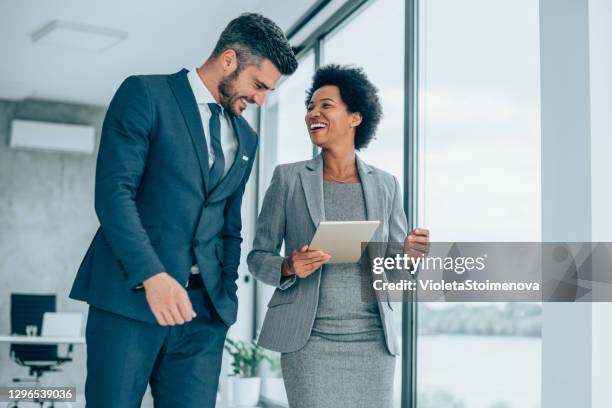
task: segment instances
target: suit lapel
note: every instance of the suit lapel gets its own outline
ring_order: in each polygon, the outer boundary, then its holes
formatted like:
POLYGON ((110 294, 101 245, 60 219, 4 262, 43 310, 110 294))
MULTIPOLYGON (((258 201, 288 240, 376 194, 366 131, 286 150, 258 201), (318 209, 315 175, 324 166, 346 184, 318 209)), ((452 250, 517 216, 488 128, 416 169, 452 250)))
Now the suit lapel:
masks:
POLYGON ((253 160, 254 158, 249 157, 245 150, 246 148, 245 138, 248 131, 244 129, 241 121, 232 114, 230 112, 229 115, 232 126, 238 145, 233 163, 228 172, 221 180, 219 184, 210 191, 210 200, 217 201, 226 197, 233 193, 238 184, 241 182, 248 164, 250 160, 253 160))
POLYGON ((185 121, 187 127, 193 143, 199 162, 204 184, 204 191, 207 192, 207 186, 209 171, 208 161, 209 161, 205 140, 201 117, 196 100, 187 78, 187 70, 183 69, 177 73, 170 76, 169 83, 185 121))
POLYGON ((325 220, 323 189, 323 162, 322 157, 320 154, 306 163, 306 168, 300 172, 300 178, 306 199, 307 205, 312 221, 316 228, 320 222, 325 220))
POLYGON ((380 200, 376 199, 381 196, 379 190, 379 186, 374 177, 374 169, 369 166, 358 157, 360 156, 356 156, 357 168, 362 185, 364 195, 366 210, 367 220, 378 220, 382 222, 382 210, 380 206, 380 200))
MULTIPOLYGON (((306 199, 309 212, 315 226, 325 220, 324 209, 323 184, 323 162, 321 154, 306 163, 305 169, 300 172, 300 176, 306 199)), ((383 212, 377 197, 380 197, 379 187, 373 174, 374 170, 364 162, 357 156, 356 158, 358 171, 362 184, 366 208, 367 219, 383 221, 383 212)))
MULTIPOLYGON (((366 208, 367 220, 377 220, 381 223, 375 232, 371 241, 374 245, 367 245, 369 261, 366 261, 366 265, 370 265, 373 259, 379 257, 384 257, 387 250, 387 243, 382 241, 380 236, 385 219, 385 213, 382 204, 381 198, 383 195, 380 186, 375 175, 375 169, 369 166, 357 156, 357 168, 361 180, 366 208)), ((376 291, 376 296, 378 301, 386 300, 390 308, 393 308, 391 304, 388 290, 384 291, 386 299, 380 299, 381 292, 376 291)), ((384 282, 389 282, 385 272, 381 276, 384 282)))
MULTIPOLYGON (((356 159, 357 163, 357 168, 362 185, 366 209, 367 220, 376 220, 381 222, 373 237, 372 241, 375 242, 380 241, 379 236, 384 221, 384 212, 381 206, 381 195, 379 183, 376 183, 375 170, 364 162, 357 155, 356 159)), ((382 256, 381 254, 377 254, 377 250, 380 250, 383 245, 379 243, 379 244, 368 246, 368 252, 371 259, 378 256, 382 256)))

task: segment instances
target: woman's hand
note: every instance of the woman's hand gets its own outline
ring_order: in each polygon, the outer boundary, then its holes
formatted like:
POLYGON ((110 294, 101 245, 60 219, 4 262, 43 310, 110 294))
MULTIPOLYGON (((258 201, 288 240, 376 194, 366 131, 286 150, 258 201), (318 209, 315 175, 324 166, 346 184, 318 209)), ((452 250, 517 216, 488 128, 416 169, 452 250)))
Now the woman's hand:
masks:
POLYGON ((331 254, 318 250, 309 250, 307 244, 298 250, 296 250, 289 256, 285 257, 282 266, 282 276, 288 276, 295 275, 301 278, 305 278, 309 276, 321 266, 326 263, 331 259, 331 254))
POLYGON ((429 252, 429 229, 417 228, 410 232, 406 237, 404 243, 404 253, 412 258, 416 258, 425 255, 429 252))

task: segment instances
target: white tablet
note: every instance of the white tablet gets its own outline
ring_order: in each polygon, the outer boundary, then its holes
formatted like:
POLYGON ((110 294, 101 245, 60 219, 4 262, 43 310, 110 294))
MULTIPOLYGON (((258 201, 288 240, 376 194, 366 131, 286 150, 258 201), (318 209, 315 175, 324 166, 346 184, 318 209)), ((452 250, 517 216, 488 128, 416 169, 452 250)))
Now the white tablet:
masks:
POLYGON ((369 242, 373 236, 375 231, 380 223, 380 221, 325 221, 320 223, 310 244, 308 249, 317 250, 324 250, 331 253, 331 259, 329 263, 351 263, 359 261, 362 251, 362 242, 369 242))

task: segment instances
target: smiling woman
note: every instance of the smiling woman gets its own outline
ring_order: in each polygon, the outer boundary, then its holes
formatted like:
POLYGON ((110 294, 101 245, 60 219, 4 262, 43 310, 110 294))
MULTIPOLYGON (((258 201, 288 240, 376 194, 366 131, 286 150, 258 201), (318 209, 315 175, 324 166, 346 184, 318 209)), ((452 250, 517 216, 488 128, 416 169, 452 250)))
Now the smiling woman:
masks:
POLYGON ((319 131, 334 125, 325 119, 337 118, 337 107, 340 106, 351 114, 349 120, 351 125, 355 127, 354 146, 356 150, 366 147, 373 138, 382 116, 382 110, 376 87, 369 81, 361 68, 331 64, 319 69, 314 77, 312 87, 307 91, 306 102, 307 110, 306 121, 314 144, 320 145, 315 139, 329 132, 319 131), (314 111, 319 114, 315 116, 314 111))
MULTIPOLYGON (((291 408, 353 406, 374 406, 388 408, 392 407, 395 360, 399 350, 394 328, 392 311, 387 301, 362 302, 362 262, 367 262, 368 252, 356 263, 327 264, 331 254, 324 250, 310 250, 308 246, 320 221, 349 221, 378 220, 381 224, 371 240, 377 242, 402 242, 406 238, 407 226, 397 179, 385 171, 369 166, 356 155, 356 149, 365 147, 372 138, 381 117, 381 108, 376 89, 360 68, 331 65, 318 69, 307 93, 307 111, 305 120, 312 142, 323 150, 312 160, 277 166, 266 194, 258 220, 253 248, 247 259, 251 273, 260 281, 277 288, 268 308, 259 339, 261 347, 281 352, 281 363, 289 404, 291 408), (284 242, 286 257, 281 257, 279 250, 284 242), (282 296, 291 291, 293 296, 282 296), (282 303, 275 301, 282 298, 286 300, 282 303)), ((411 233, 410 238, 426 244, 428 237, 411 233)), ((370 286, 371 299, 377 299, 370 286)))

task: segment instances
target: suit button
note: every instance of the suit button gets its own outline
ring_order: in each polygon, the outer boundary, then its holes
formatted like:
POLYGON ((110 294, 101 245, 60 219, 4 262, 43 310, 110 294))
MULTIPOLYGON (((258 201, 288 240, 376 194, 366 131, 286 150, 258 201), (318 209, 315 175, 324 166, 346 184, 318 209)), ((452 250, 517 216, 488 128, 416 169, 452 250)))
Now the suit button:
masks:
POLYGON ((204 207, 207 208, 209 204, 209 202, 207 201, 204 202, 204 207))
POLYGON ((194 242, 194 247, 198 247, 200 244, 200 243, 199 239, 195 239, 194 242))

